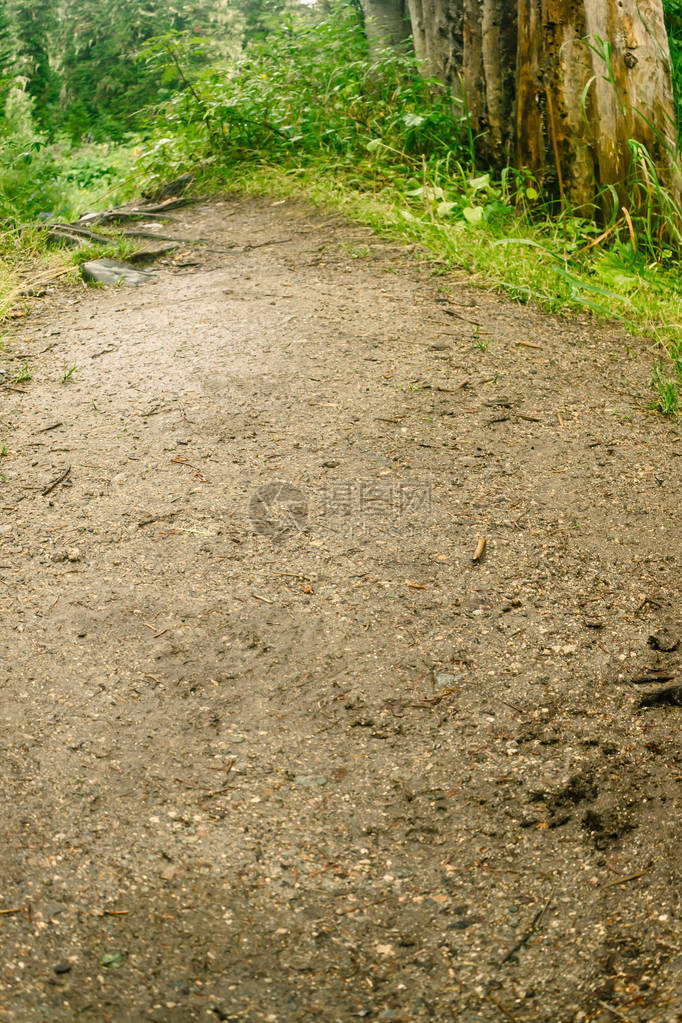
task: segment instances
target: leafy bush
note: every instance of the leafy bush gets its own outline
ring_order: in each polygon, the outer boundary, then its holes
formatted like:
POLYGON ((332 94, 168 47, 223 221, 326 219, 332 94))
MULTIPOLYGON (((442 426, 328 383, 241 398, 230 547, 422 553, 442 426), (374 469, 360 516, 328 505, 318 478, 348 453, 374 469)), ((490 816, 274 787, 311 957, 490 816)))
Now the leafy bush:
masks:
MULTIPOLYGON (((102 189, 120 180, 124 150, 107 144, 91 144, 75 148, 63 143, 64 150, 60 156, 61 170, 60 181, 69 186, 73 185, 79 190, 87 191, 96 188, 102 189)), ((128 163, 124 158, 123 163, 128 163)))
POLYGON ((0 216, 14 220, 33 216, 42 211, 50 210, 59 190, 57 179, 57 166, 44 134, 37 129, 33 113, 34 100, 20 88, 14 86, 8 93, 5 104, 4 119, 0 120, 0 216))
POLYGON ((107 144, 90 144, 74 148, 68 138, 51 143, 35 123, 33 109, 35 100, 21 89, 14 87, 9 91, 5 105, 5 117, 0 119, 0 217, 6 226, 36 219, 42 214, 70 220, 85 207, 92 208, 100 194, 114 190, 121 192, 131 160, 131 138, 126 139, 128 146, 111 146, 107 144))
MULTIPOLYGON (((370 59, 361 19, 354 7, 342 2, 334 5, 328 17, 318 20, 309 10, 287 18, 276 32, 251 44, 242 58, 231 64, 205 69, 169 100, 160 111, 163 134, 175 133, 163 146, 163 164, 172 150, 179 165, 191 155, 228 161, 267 154, 273 158, 317 159, 323 153, 359 173, 381 178, 382 165, 391 166, 391 177, 401 167, 407 176, 438 152, 462 153, 465 119, 461 105, 434 82, 421 76, 414 56, 386 49, 370 59)), ((147 56, 163 76, 186 65, 193 49, 200 41, 167 36, 148 47, 147 56)))

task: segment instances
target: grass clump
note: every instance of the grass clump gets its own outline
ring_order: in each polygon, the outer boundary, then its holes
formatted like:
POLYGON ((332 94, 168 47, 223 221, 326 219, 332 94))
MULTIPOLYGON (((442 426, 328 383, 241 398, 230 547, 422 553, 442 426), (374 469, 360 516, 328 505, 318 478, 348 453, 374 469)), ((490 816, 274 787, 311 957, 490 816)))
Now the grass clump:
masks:
POLYGON ((29 367, 28 363, 24 363, 18 371, 12 378, 12 383, 17 384, 30 382, 33 378, 33 374, 29 367))

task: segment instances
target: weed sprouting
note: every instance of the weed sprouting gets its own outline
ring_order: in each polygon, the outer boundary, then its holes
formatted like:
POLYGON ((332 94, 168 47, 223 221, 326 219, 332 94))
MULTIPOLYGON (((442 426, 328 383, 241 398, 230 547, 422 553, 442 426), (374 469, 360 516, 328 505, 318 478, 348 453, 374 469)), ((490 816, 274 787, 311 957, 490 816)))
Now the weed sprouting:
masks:
POLYGON ((490 338, 485 339, 480 336, 480 331, 478 327, 476 327, 474 337, 474 341, 478 350, 485 353, 488 349, 490 344, 490 338))
POLYGON ((650 384, 656 395, 653 405, 654 409, 667 416, 674 417, 682 414, 682 341, 679 341, 671 347, 669 358, 666 362, 662 359, 657 360, 652 373, 650 384))
POLYGON ((30 382, 33 378, 33 374, 29 367, 28 363, 24 363, 17 373, 12 378, 12 382, 16 384, 19 383, 25 383, 30 382))
POLYGON ((675 418, 680 412, 680 386, 681 382, 679 377, 667 375, 663 365, 659 362, 655 365, 651 380, 651 387, 657 393, 652 407, 664 415, 675 418))

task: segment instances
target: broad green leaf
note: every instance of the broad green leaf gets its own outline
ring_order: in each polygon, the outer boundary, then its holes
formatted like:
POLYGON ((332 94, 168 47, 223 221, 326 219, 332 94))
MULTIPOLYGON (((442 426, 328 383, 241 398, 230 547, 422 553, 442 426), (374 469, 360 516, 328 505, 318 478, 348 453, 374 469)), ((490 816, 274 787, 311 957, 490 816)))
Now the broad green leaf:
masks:
POLYGON ((484 211, 482 207, 465 207, 462 212, 465 219, 470 225, 476 226, 482 224, 484 211))
POLYGON ((487 173, 471 179, 468 182, 474 193, 489 186, 490 182, 490 175, 487 173))

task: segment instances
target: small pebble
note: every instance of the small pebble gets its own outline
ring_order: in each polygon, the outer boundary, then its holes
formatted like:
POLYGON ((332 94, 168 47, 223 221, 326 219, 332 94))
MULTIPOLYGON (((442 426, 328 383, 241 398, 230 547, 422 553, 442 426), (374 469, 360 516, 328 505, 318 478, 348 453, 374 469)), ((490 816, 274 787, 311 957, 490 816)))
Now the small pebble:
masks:
POLYGON ((297 775, 295 778, 295 782, 299 787, 306 788, 314 788, 323 786, 327 784, 327 778, 322 775, 297 775))

